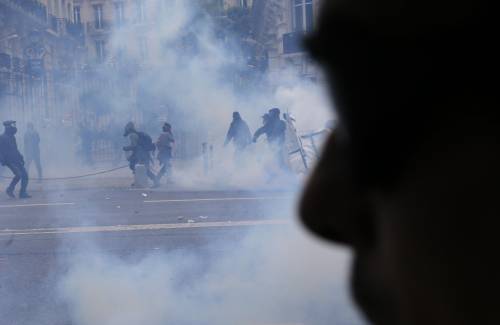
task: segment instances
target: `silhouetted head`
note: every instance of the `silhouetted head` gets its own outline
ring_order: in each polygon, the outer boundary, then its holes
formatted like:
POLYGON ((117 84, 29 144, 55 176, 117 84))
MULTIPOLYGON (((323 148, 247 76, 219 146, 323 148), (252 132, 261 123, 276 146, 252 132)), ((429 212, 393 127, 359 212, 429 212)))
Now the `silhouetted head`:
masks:
POLYGON ((262 123, 265 124, 268 122, 270 117, 268 113, 267 113, 263 115, 262 116, 262 123))
POLYGON ((269 110, 269 114, 270 118, 277 119, 275 118, 279 119, 280 117, 280 109, 278 108, 273 108, 269 110))
POLYGON ((9 135, 15 135, 17 132, 16 121, 10 120, 3 122, 3 124, 5 129, 5 133, 9 135))
POLYGON ((469 2, 419 0, 337 1, 326 1, 318 31, 307 43, 310 53, 322 66, 328 79, 338 118, 336 126, 305 192, 301 207, 302 220, 307 227, 321 237, 351 247, 354 253, 352 288, 356 300, 372 323, 385 325, 458 324, 499 324, 497 294, 500 289, 497 267, 498 231, 494 224, 500 215, 498 202, 500 128, 496 85, 489 80, 495 79, 498 54, 493 34, 498 21, 485 1, 469 2))
POLYGON ((241 118, 241 116, 239 112, 233 112, 233 116, 232 114, 233 120, 240 120, 241 118))
POLYGON ((170 124, 168 123, 164 123, 163 127, 162 128, 163 131, 166 132, 171 132, 171 128, 172 129, 170 124))
POLYGON ((128 122, 125 127, 124 134, 125 137, 129 135, 131 133, 136 132, 135 126, 133 122, 128 122))

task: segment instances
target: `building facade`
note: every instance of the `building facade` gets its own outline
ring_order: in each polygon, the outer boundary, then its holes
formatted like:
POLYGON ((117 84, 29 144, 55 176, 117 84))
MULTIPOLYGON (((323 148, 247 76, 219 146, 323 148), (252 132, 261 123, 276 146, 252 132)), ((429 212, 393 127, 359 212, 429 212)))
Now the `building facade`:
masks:
POLYGON ((313 79, 317 78, 317 70, 308 57, 301 45, 301 41, 305 35, 313 30, 316 24, 322 0, 254 0, 252 16, 255 38, 267 50, 269 59, 269 69, 277 71, 291 67, 295 68, 301 76, 313 79))
POLYGON ((78 73, 78 67, 81 62, 81 52, 83 44, 83 32, 80 26, 72 20, 73 1, 67 0, 47 0, 43 1, 29 0, 0 0, 0 114, 2 118, 16 119, 21 123, 32 121, 37 124, 58 124, 68 122, 74 110, 78 110, 77 101, 79 89, 68 81, 78 73))

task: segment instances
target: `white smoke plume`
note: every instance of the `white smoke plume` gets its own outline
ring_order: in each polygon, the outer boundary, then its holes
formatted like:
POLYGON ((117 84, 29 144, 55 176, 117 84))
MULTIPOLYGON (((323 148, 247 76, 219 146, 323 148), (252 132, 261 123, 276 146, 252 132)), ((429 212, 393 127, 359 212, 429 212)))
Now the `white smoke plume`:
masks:
POLYGON ((264 230, 253 230, 239 243, 223 247, 218 243, 202 251, 212 258, 209 263, 192 251, 187 250, 159 253, 136 259, 123 259, 92 249, 74 257, 69 271, 60 284, 61 293, 68 302, 73 323, 77 325, 112 325, 208 324, 226 325, 241 324, 256 325, 273 324, 363 324, 351 309, 347 294, 346 281, 348 258, 347 252, 326 247, 308 238, 290 225, 286 229, 264 230))

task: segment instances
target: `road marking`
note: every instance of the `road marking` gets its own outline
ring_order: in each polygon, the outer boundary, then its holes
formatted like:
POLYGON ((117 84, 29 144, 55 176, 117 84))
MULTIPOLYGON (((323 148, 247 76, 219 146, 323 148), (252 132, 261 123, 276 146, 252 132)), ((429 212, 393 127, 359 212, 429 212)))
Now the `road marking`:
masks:
POLYGON ((279 200, 290 199, 290 197, 286 197, 280 196, 282 197, 243 197, 221 198, 207 198, 185 199, 175 199, 153 200, 145 200, 144 203, 165 203, 186 202, 192 202, 215 201, 247 201, 270 200, 279 200))
POLYGON ((36 235, 57 234, 84 233, 118 232, 154 230, 188 229, 186 228, 207 228, 230 227, 266 226, 277 225, 286 225, 290 224, 290 221, 283 219, 274 219, 272 220, 258 220, 236 221, 203 222, 197 223, 183 223, 161 224, 127 225, 101 226, 77 227, 48 228, 30 229, 8 229, 0 230, 0 237, 11 236, 36 235))
POLYGON ((43 207, 58 206, 62 206, 75 205, 75 203, 73 202, 67 202, 65 203, 42 203, 28 204, 24 204, 4 205, 0 205, 0 208, 9 208, 28 207, 43 207))

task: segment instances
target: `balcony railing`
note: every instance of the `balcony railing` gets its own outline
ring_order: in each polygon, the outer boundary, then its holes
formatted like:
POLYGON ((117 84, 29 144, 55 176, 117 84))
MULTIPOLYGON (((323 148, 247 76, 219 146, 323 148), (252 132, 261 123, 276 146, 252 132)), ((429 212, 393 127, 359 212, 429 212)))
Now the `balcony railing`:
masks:
POLYGON ((303 41, 305 35, 304 32, 292 32, 283 35, 283 53, 286 54, 291 54, 304 52, 303 43, 302 45, 303 41))
POLYGON ((99 20, 101 21, 97 21, 89 22, 87 24, 87 28, 88 32, 92 34, 106 32, 110 30, 111 28, 111 22, 110 22, 106 20, 99 20))
POLYGON ((66 26, 66 33, 73 37, 80 40, 83 40, 84 34, 84 29, 83 24, 79 23, 74 23, 70 21, 66 20, 65 22, 66 26))

